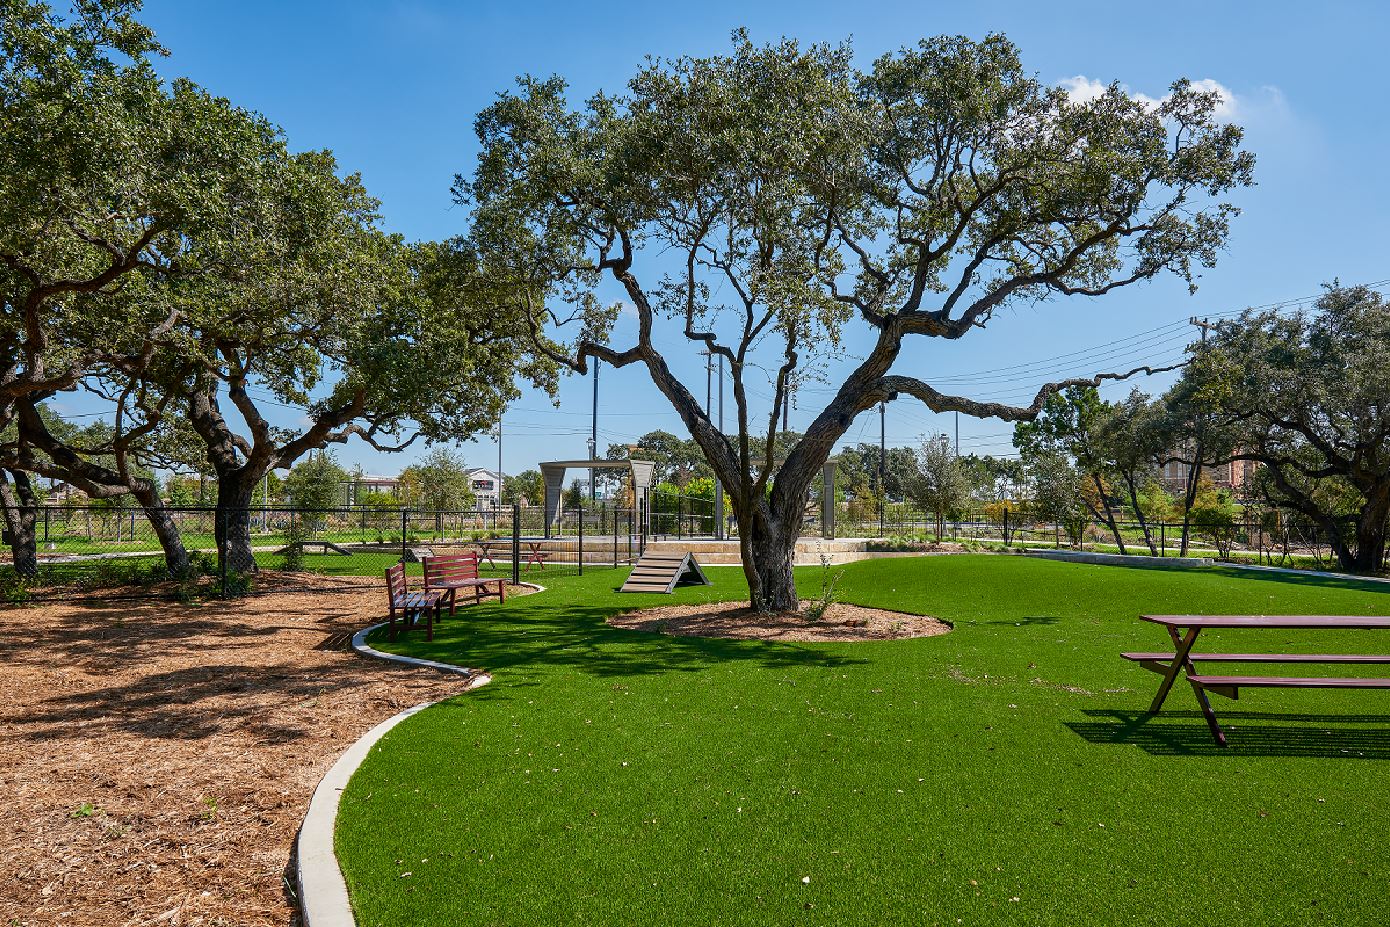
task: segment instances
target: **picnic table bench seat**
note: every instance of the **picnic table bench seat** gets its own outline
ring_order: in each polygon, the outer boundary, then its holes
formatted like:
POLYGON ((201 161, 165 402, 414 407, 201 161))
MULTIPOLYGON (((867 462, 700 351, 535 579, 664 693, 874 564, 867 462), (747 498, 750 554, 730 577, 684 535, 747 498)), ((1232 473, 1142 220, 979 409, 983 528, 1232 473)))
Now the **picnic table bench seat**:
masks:
POLYGON ((1349 689, 1364 688, 1390 688, 1390 678, 1336 677, 1282 677, 1260 676, 1226 676, 1199 674, 1187 676, 1189 682, 1222 694, 1221 689, 1237 690, 1242 687, 1287 688, 1345 688, 1349 689))
MULTIPOLYGON (((1187 659, 1214 662, 1291 663, 1336 664, 1390 664, 1390 655, 1368 654, 1287 654, 1265 653, 1189 653, 1187 659)), ((1120 655, 1125 659, 1141 662, 1172 661, 1177 655, 1172 652, 1125 652, 1120 655)))

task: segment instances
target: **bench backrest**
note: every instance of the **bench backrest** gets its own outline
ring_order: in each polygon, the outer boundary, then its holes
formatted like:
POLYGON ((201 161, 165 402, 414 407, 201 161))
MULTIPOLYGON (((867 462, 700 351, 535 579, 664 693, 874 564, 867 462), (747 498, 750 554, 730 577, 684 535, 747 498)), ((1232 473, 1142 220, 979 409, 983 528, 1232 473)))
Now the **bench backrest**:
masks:
POLYGON ((385 574, 389 595, 393 603, 407 594, 407 581, 404 563, 398 563, 386 569, 385 574))
POLYGON ((439 582, 477 579, 479 571, 479 556, 473 552, 427 557, 424 561, 425 583, 426 588, 439 582))

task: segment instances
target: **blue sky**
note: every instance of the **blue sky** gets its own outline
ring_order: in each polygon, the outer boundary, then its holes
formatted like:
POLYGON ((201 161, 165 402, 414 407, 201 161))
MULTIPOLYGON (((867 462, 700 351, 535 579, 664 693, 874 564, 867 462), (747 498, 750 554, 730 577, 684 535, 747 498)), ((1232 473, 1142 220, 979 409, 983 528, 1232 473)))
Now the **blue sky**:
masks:
MULTIPOLYGON (((1390 173, 1383 168, 1390 136, 1381 72, 1390 17, 1374 4, 874 3, 764 3, 638 4, 379 2, 201 2, 147 1, 144 17, 174 54, 160 65, 166 76, 185 76, 281 124, 295 149, 330 148, 382 200, 387 226, 413 239, 440 238, 464 232, 467 215, 448 196, 454 173, 471 171, 476 151, 472 117, 522 73, 564 75, 578 96, 601 88, 618 92, 647 55, 711 54, 728 49, 730 31, 744 25, 760 43, 788 35, 808 42, 852 39, 860 63, 926 35, 1002 31, 1020 46, 1026 65, 1046 82, 1121 81, 1134 92, 1159 97, 1175 77, 1219 83, 1257 158, 1257 188, 1242 192, 1228 252, 1191 298, 1180 283, 1168 279, 1096 300, 1066 300, 1003 314, 986 329, 951 345, 924 340, 907 351, 898 369, 979 397, 1025 399, 1045 379, 1175 357, 1189 333, 1184 319, 1315 294, 1323 281, 1366 282, 1390 277, 1390 173)), ((582 455, 589 424, 590 384, 572 378, 563 386, 559 411, 542 395, 526 394, 505 417, 504 469, 513 473, 548 458, 582 455)), ((602 371, 599 447, 660 427, 679 431, 679 421, 638 367, 602 371)), ((923 433, 952 430, 951 421, 907 400, 888 408, 889 443, 915 443, 923 433)), ((1000 421, 961 419, 961 451, 1008 452, 1010 427, 1000 421)), ((383 456, 358 443, 339 450, 340 460, 393 474, 416 454, 383 456)), ((702 395, 704 367, 671 333, 675 369, 702 395)), ((487 439, 462 447, 471 463, 496 466, 496 445, 487 439)), ((877 440, 877 414, 856 421, 845 440, 877 440)), ((815 413, 808 407, 792 411, 793 428, 815 413)))

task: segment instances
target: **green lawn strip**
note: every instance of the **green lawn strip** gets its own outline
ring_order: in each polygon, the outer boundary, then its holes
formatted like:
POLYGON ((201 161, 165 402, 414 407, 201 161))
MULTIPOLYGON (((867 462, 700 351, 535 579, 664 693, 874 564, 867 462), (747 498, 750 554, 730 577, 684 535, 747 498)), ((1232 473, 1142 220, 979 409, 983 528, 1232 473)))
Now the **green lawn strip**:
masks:
MULTIPOLYGON (((414 716, 382 740, 345 792, 336 840, 361 924, 1061 924, 1374 923, 1379 916, 1390 863, 1383 836, 1390 818, 1381 799, 1390 749, 1387 693, 1269 691, 1217 702, 1234 745, 1217 749, 1181 685, 1161 718, 1140 723, 1158 678, 1118 658, 1122 649, 1163 649, 1162 629, 1136 621, 1139 612, 1390 614, 1390 594, 1371 584, 1210 570, 1175 573, 998 557, 873 560, 847 567, 840 589, 845 600, 941 616, 957 628, 941 638, 859 644, 786 644, 670 638, 607 628, 605 615, 673 597, 617 596, 618 572, 556 578, 547 593, 479 607, 442 626, 432 645, 417 637, 380 648, 490 669, 493 684, 414 716)), ((1384 651, 1385 634, 1262 632, 1204 634, 1206 648, 1384 651)), ((715 569, 713 587, 680 590, 675 601, 745 596, 739 571, 715 569)), ((801 571, 804 591, 817 585, 819 568, 801 571)))

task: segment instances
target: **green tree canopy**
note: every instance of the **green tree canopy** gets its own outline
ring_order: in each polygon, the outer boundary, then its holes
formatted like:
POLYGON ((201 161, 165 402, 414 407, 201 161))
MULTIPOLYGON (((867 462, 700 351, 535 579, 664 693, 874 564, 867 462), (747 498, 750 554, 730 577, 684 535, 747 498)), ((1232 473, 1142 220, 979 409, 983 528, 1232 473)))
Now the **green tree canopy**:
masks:
POLYGON ((970 499, 971 485, 968 472, 944 435, 939 435, 924 442, 917 456, 917 462, 907 484, 908 494, 913 501, 934 515, 937 540, 942 538, 944 520, 963 511, 970 499))
POLYGON ((509 506, 524 499, 527 505, 538 505, 544 503, 544 479, 538 470, 530 469, 504 478, 501 495, 502 501, 509 506))
POLYGON ((350 476, 331 452, 320 452, 301 461, 292 468, 286 480, 286 489, 289 504, 296 508, 309 509, 325 509, 341 506, 344 502, 345 488, 350 476))
POLYGON ((1210 340, 1199 345, 1176 393, 1211 416, 1210 427, 1223 433, 1232 458, 1262 463, 1272 503, 1294 510, 1321 527, 1344 569, 1366 572, 1382 570, 1386 551, 1386 526, 1390 513, 1390 356, 1390 307, 1383 295, 1365 287, 1342 287, 1332 284, 1311 310, 1287 314, 1249 309, 1237 319, 1221 323, 1210 340), (1353 492, 1351 525, 1341 519, 1346 492, 1332 490, 1333 483, 1353 492))
POLYGON ((435 511, 457 511, 471 506, 474 500, 469 469, 462 454, 446 447, 439 446, 430 450, 418 463, 406 468, 401 475, 401 481, 405 488, 407 504, 413 507, 435 511))
POLYGON ((593 357, 615 366, 641 364, 677 412, 725 488, 738 518, 744 567, 756 609, 795 609, 792 554, 810 484, 858 414, 900 394, 916 397, 933 409, 1016 420, 1034 415, 1059 384, 1046 385, 1031 406, 1017 407, 944 394, 917 376, 892 372, 907 338, 960 339, 1009 308, 1059 295, 1097 296, 1169 272, 1192 284, 1197 268, 1214 263, 1236 209, 1219 198, 1250 180, 1254 158, 1240 149, 1241 129, 1212 119, 1218 100, 1181 79, 1159 104, 1130 97, 1118 84, 1083 102, 1025 72, 1015 47, 1004 36, 932 38, 877 59, 866 72, 854 68, 848 46, 755 45, 741 32, 728 55, 649 62, 620 94, 601 93, 573 108, 562 80, 525 78, 477 118, 481 150, 472 179, 459 179, 458 198, 472 208, 471 237, 487 270, 533 319, 537 350, 581 373, 593 357), (780 462, 775 455, 778 414, 789 391, 839 356, 844 328, 852 323, 868 330, 871 348, 829 391, 830 398, 780 462), (695 394, 673 374, 665 354, 682 340, 690 348, 725 357, 732 377, 734 432, 721 435, 695 394), (772 360, 771 410, 755 417, 748 388, 757 358, 772 360), (604 299, 604 286, 616 286, 638 320, 630 343, 611 343, 619 306, 604 299), (572 338, 555 323, 576 322, 572 338))
POLYGON ((624 444, 610 444, 606 452, 607 459, 617 460, 630 459, 650 460, 655 464, 654 475, 656 482, 670 482, 681 488, 693 478, 711 476, 712 472, 699 447, 693 440, 681 438, 668 432, 658 430, 641 435, 634 448, 624 444))
POLYGON ((917 474, 917 453, 914 449, 906 447, 885 448, 882 486, 879 479, 880 451, 878 444, 860 443, 852 447, 843 448, 836 457, 837 481, 847 487, 866 487, 879 496, 885 495, 890 499, 903 499, 908 493, 909 484, 917 474))

